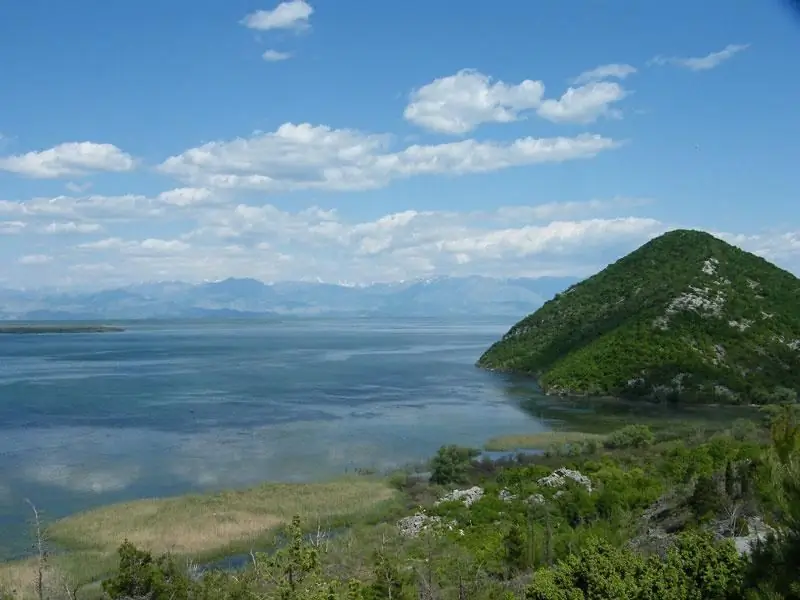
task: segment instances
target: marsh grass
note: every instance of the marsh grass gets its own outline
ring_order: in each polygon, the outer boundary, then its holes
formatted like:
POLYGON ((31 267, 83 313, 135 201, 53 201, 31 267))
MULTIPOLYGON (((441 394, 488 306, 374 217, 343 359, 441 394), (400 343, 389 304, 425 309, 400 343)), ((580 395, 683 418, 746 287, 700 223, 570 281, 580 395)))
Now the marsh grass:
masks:
MULTIPOLYGON (((113 572, 117 565, 117 549, 126 538, 138 547, 157 553, 170 552, 184 559, 208 560, 272 543, 279 528, 288 523, 294 515, 301 515, 309 530, 318 527, 331 529, 369 518, 396 502, 397 493, 385 480, 356 476, 329 482, 308 484, 263 484, 252 488, 158 499, 149 499, 105 506, 59 520, 46 528, 47 540, 67 551, 49 555, 45 572, 45 587, 63 591, 65 585, 91 584, 113 572)), ((0 564, 0 589, 15 590, 15 597, 36 597, 37 558, 0 564)), ((83 589, 80 597, 85 598, 89 590, 83 589)))
POLYGON ((591 441, 602 442, 606 437, 600 434, 571 431, 548 431, 528 434, 514 434, 492 438, 485 444, 484 449, 488 451, 507 452, 518 450, 544 449, 552 445, 575 444, 580 444, 591 441))
POLYGON ((126 538, 138 547, 157 553, 196 554, 207 553, 235 542, 250 539, 286 523, 296 514, 312 521, 345 514, 362 512, 391 497, 393 492, 384 481, 355 477, 332 482, 313 484, 264 484, 253 488, 183 496, 173 498, 142 500, 102 507, 58 521, 48 528, 49 539, 68 549, 90 549, 114 552, 126 538))

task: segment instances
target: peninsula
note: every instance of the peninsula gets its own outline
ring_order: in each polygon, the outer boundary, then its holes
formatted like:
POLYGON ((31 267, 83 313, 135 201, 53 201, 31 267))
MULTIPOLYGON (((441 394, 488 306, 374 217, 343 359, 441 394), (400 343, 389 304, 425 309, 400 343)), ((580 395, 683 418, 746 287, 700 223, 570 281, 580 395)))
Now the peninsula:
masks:
POLYGON ((516 324, 481 356, 476 365, 486 369, 534 376, 547 394, 627 397, 666 401, 759 404, 796 400, 800 383, 800 279, 754 254, 744 251, 702 231, 673 230, 650 241, 593 276, 569 288, 516 324))
POLYGON ((18 324, 0 324, 0 334, 64 334, 87 333, 97 333, 120 332, 124 331, 123 327, 91 324, 32 324, 28 323, 18 324))

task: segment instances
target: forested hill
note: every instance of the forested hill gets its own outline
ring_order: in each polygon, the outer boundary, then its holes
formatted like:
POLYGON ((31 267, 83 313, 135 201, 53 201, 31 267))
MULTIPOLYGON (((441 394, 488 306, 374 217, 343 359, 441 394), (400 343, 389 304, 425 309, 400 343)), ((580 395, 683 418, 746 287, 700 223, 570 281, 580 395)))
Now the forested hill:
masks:
POLYGON ((787 271, 702 231, 674 230, 652 240, 595 275, 567 289, 520 322, 480 357, 478 366, 493 370, 534 375, 547 393, 628 396, 706 402, 765 403, 796 397, 800 384, 800 280, 787 271))

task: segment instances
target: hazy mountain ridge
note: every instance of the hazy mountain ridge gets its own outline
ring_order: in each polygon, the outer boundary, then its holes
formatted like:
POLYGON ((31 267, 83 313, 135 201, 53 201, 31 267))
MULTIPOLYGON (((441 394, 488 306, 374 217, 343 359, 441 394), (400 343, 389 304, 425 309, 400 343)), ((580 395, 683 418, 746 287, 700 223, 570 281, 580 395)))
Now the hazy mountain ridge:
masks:
POLYGON ((535 375, 546 392, 560 394, 607 395, 724 402, 769 402, 796 398, 800 389, 800 278, 762 259, 701 231, 676 230, 654 239, 593 276, 569 288, 515 325, 478 360, 479 367, 535 375))
POLYGON ((265 315, 388 315, 429 316, 462 315, 520 315, 528 313, 556 294, 575 282, 576 278, 500 279, 477 277, 441 277, 425 280, 356 286, 307 282, 279 282, 271 284, 248 278, 231 278, 220 281, 195 284, 177 281, 138 284, 93 292, 73 293, 64 292, 0 290, 0 320, 41 320, 242 317, 265 315))

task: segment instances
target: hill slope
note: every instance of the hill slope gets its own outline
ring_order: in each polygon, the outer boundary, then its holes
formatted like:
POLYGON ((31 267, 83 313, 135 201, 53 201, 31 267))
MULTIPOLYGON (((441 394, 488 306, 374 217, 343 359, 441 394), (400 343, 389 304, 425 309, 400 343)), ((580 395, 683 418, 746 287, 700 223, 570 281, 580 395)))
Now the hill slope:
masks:
POLYGON ((800 388, 800 279, 762 259, 703 232, 678 229, 654 239, 597 274, 573 286, 512 327, 506 335, 483 354, 477 364, 482 368, 534 375, 547 393, 628 396, 710 402, 767 402, 793 397, 800 388))

